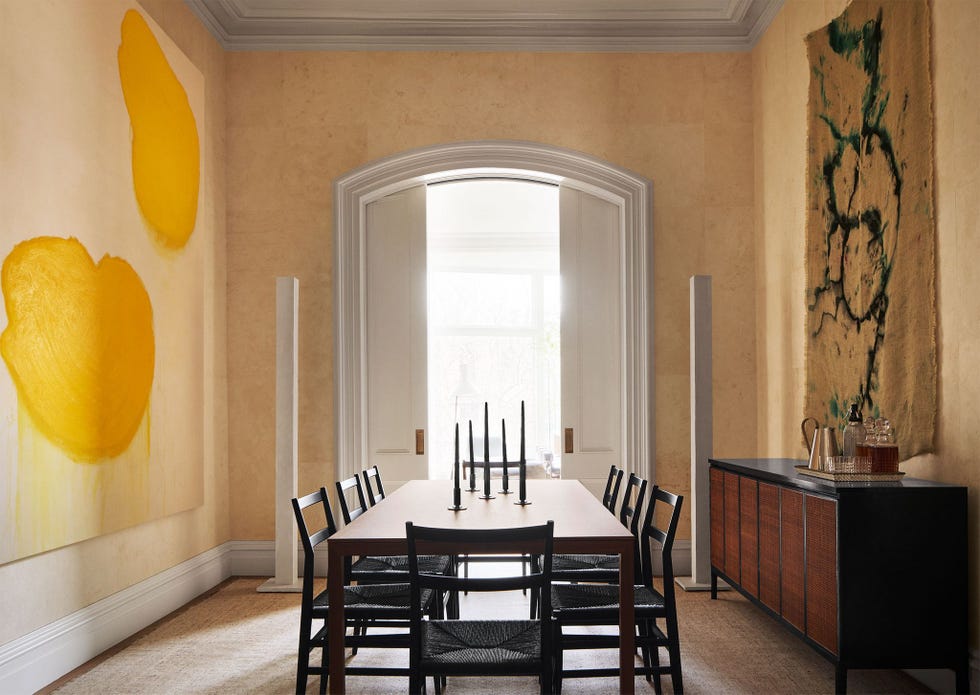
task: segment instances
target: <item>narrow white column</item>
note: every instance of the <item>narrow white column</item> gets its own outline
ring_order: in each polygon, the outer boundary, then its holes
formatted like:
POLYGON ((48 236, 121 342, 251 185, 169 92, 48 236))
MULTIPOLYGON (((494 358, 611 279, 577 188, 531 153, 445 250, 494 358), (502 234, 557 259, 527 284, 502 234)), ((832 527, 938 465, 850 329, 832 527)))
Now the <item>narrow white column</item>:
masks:
POLYGON ((677 577, 676 582, 686 591, 701 591, 710 589, 710 506, 708 460, 712 453, 712 387, 711 276, 691 276, 690 281, 690 385, 691 449, 691 498, 689 507, 691 516, 691 577, 677 577))
POLYGON ((297 577, 298 558, 296 524, 290 500, 297 495, 298 431, 298 279, 293 277, 276 277, 276 492, 275 576, 258 587, 258 592, 297 592, 302 590, 302 583, 297 577))

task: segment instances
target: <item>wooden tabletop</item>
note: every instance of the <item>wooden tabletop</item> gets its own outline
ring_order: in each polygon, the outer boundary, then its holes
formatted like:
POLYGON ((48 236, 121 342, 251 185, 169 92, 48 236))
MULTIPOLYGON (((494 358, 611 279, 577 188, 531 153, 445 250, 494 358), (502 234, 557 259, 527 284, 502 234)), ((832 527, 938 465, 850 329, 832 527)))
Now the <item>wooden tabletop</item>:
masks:
POLYGON ((630 532, 578 480, 530 480, 526 481, 527 499, 533 503, 524 507, 514 504, 518 499, 518 481, 514 479, 511 486, 516 492, 505 495, 499 493, 500 480, 492 480, 491 494, 497 496, 491 500, 482 500, 482 481, 478 481, 478 492, 461 491, 461 503, 467 510, 455 512, 448 509, 452 502, 452 483, 448 480, 417 480, 408 482, 329 539, 328 543, 338 545, 356 543, 366 553, 365 546, 393 542, 405 543, 405 521, 411 521, 417 525, 457 529, 508 528, 543 524, 550 520, 555 522, 555 548, 572 543, 578 548, 601 549, 604 542, 632 539, 630 532))

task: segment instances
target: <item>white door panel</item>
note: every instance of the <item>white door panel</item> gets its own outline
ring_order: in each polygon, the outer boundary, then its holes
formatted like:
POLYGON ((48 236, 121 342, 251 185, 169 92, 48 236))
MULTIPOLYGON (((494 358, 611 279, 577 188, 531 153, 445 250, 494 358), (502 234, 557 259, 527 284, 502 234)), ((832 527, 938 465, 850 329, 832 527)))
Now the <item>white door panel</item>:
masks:
POLYGON ((562 322, 561 326, 562 410, 563 429, 572 429, 573 453, 567 451, 567 437, 563 437, 562 478, 605 479, 610 465, 623 466, 622 387, 621 257, 620 208, 607 201, 576 189, 562 187, 560 193, 562 322))
POLYGON ((378 465, 383 472, 386 485, 394 489, 399 481, 428 478, 427 454, 417 453, 416 430, 427 430, 427 408, 426 251, 426 223, 425 186, 416 186, 369 203, 366 207, 366 248, 365 287, 367 299, 365 312, 367 368, 365 372, 366 398, 365 402, 367 466, 378 465))

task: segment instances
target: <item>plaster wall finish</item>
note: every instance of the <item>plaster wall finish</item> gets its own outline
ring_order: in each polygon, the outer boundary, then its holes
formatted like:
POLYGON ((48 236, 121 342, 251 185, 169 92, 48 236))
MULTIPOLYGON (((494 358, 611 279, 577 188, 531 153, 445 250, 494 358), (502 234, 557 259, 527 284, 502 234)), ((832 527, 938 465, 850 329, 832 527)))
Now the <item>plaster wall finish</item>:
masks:
MULTIPOLYGON (((746 407, 746 394, 755 395, 755 264, 753 253, 753 135, 751 59, 748 54, 571 54, 415 52, 266 52, 227 54, 228 220, 229 442, 232 536, 239 539, 273 538, 274 386, 274 277, 294 274, 300 281, 299 489, 303 491, 334 482, 334 429, 332 187, 337 177, 378 158, 436 143, 490 139, 534 141, 585 152, 652 179, 653 201, 657 480, 681 494, 689 494, 688 278, 695 273, 714 276, 715 446, 728 455, 751 456, 755 447, 755 408, 746 407)), ((689 537, 687 518, 679 535, 689 537)))
MULTIPOLYGON (((975 260, 980 253, 980 100, 974 77, 980 69, 980 5, 972 0, 937 0, 933 1, 932 41, 936 156, 937 282, 939 369, 939 410, 935 454, 920 456, 901 465, 909 475, 969 486, 970 630, 973 650, 980 641, 980 583, 978 579, 980 520, 977 505, 980 480, 978 415, 980 387, 975 368, 980 358, 980 327, 976 321, 980 279, 975 260)), ((757 296, 758 400, 767 407, 759 422, 758 454, 768 456, 803 456, 803 446, 798 433, 803 404, 804 304, 804 236, 807 70, 804 36, 843 12, 846 1, 788 0, 752 53, 755 142, 757 296)), ((914 427, 916 423, 895 423, 902 427, 914 427)))
MULTIPOLYGON (((0 566, 0 593, 3 597, 3 619, 0 623, 0 644, 13 640, 229 540, 225 360, 225 278, 224 274, 225 180, 224 56, 220 47, 181 0, 145 0, 142 8, 161 26, 204 75, 206 83, 205 121, 201 129, 202 167, 199 219, 208 219, 215 238, 209 240, 205 254, 205 336, 204 505, 195 509, 0 566)), ((77 23, 77 41, 64 46, 64 61, 74 61, 77 52, 84 52, 90 36, 84 22, 77 23)), ((57 14, 58 3, 68 11, 77 0, 54 0, 38 10, 57 14)), ((84 184, 100 191, 97 180, 84 184)), ((71 156, 71 142, 66 142, 66 157, 71 156)), ((98 131, 92 131, 91 138, 98 138, 98 131)), ((87 94, 95 100, 100 94, 87 94)), ((0 89, 4 73, 0 70, 0 89)))

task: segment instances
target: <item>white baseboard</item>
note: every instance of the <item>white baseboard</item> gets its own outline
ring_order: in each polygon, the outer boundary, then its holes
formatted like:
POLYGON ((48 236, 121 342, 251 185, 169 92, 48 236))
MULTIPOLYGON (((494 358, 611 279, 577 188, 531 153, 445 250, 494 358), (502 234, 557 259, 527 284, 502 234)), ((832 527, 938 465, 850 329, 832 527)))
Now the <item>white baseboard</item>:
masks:
POLYGON ((0 646, 0 693, 11 694, 32 693, 54 681, 121 641, 184 605, 230 576, 232 571, 233 543, 225 543, 17 639, 0 646))

